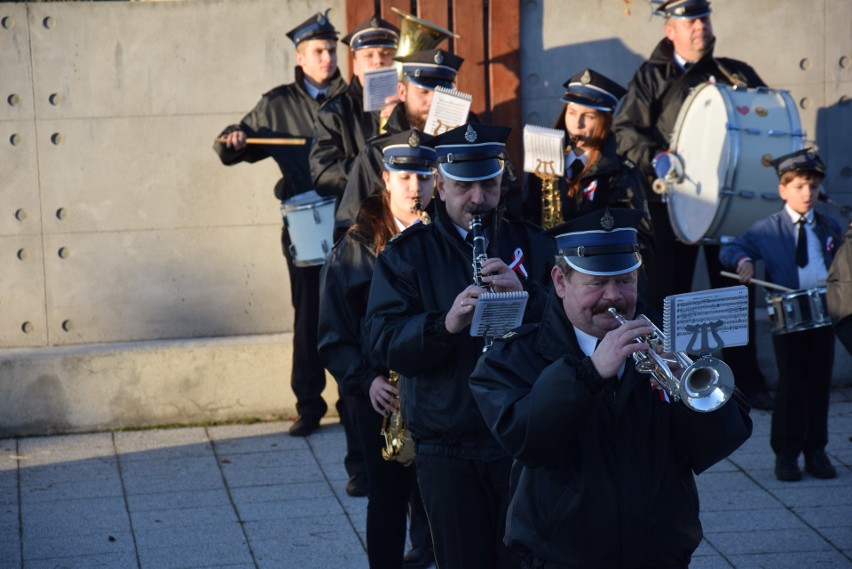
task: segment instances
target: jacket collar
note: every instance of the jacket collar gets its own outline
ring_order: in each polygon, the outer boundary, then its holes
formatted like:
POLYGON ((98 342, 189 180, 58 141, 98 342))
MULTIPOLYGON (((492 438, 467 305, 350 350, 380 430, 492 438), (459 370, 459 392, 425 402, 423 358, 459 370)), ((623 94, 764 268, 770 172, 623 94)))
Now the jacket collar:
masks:
POLYGON ((577 359, 581 359, 584 355, 579 346, 573 326, 564 311, 561 298, 551 289, 548 296, 541 323, 538 328, 534 345, 534 349, 549 361, 555 361, 568 353, 577 355, 577 359))

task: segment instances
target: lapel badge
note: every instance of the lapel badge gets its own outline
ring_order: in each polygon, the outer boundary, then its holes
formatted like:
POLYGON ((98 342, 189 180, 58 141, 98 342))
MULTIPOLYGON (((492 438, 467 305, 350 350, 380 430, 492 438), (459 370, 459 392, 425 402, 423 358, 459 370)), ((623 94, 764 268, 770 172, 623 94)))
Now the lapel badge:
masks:
POLYGON ((433 60, 436 64, 440 65, 443 63, 444 59, 442 52, 439 49, 435 54, 433 60))
POLYGON ((421 141, 417 131, 413 131, 410 135, 408 139, 408 143, 410 147, 414 148, 419 147, 421 141))
POLYGON ((610 212, 608 208, 606 208, 602 217, 600 221, 601 227, 607 231, 610 231, 613 227, 615 221, 610 212))
POLYGON ((464 137, 467 142, 472 143, 477 140, 477 133, 469 123, 466 131, 464 137))

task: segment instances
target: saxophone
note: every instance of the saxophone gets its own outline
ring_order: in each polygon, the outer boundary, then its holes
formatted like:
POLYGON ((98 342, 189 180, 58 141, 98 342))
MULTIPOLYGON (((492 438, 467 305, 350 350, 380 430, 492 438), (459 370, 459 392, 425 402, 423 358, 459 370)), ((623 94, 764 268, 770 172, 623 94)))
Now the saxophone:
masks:
POLYGON ((541 224, 542 228, 546 230, 563 223, 562 212, 561 196, 557 181, 558 181, 552 161, 545 162, 539 159, 534 174, 542 180, 542 203, 541 224))
MULTIPOLYGON (((414 443, 410 431, 406 428, 401 408, 395 413, 387 413, 384 418, 381 430, 381 434, 385 441, 385 448, 381 450, 383 460, 400 462, 404 466, 408 466, 413 462, 415 454, 414 443)), ((388 384, 399 388, 399 372, 389 371, 388 384)))

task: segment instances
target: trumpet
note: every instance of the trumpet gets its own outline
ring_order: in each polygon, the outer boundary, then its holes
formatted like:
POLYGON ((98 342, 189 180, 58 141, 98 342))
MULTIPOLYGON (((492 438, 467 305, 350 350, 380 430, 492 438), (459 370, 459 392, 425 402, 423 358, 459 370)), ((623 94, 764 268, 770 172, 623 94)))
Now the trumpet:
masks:
MULTIPOLYGON (((632 353, 637 371, 651 375, 655 382, 675 401, 682 401, 689 409, 699 412, 711 412, 725 404, 734 392, 734 376, 729 366, 723 361, 708 354, 703 354, 695 362, 684 352, 673 353, 673 358, 666 358, 661 354, 666 338, 660 329, 643 314, 637 317, 646 321, 652 328, 651 334, 635 338, 636 343, 647 342, 650 348, 646 351, 632 353), (684 370, 679 378, 675 375, 673 368, 684 370)), ((607 311, 622 325, 626 323, 626 318, 611 306, 607 311)))

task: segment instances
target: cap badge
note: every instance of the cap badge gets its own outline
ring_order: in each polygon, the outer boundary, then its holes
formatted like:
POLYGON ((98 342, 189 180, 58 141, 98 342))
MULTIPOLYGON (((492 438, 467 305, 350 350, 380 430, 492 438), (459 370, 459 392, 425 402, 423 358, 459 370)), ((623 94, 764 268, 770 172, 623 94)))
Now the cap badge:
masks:
POLYGON ((477 140, 477 135, 476 131, 472 127, 469 123, 466 131, 464 137, 467 142, 472 143, 477 140))
POLYGON ((807 153, 806 151, 806 158, 809 160, 814 160, 815 158, 815 154, 812 152, 808 151, 807 153))
POLYGON ((419 147, 421 141, 417 131, 413 131, 410 135, 408 139, 408 143, 410 147, 415 148, 419 147))
POLYGON ((442 53, 440 50, 435 53, 433 60, 436 64, 440 65, 444 62, 444 58, 442 53))
POLYGON ((318 14, 317 17, 317 21, 320 26, 325 26, 329 23, 325 14, 318 14))
POLYGON ((377 28, 380 27, 378 19, 375 17, 373 17, 370 22, 370 26, 373 28, 377 28))
POLYGON ((601 218, 600 222, 601 226, 604 230, 609 231, 614 227, 614 223, 615 221, 610 212, 608 208, 604 211, 604 215, 601 218))
POLYGON ((591 77, 588 69, 586 69, 580 79, 581 83, 585 85, 589 84, 591 81, 591 77))

